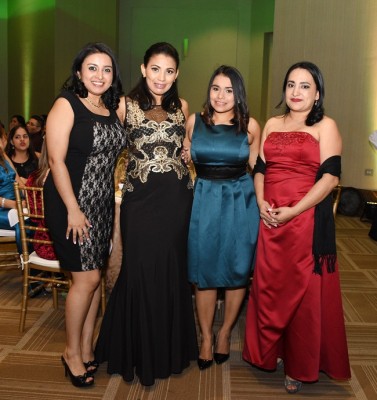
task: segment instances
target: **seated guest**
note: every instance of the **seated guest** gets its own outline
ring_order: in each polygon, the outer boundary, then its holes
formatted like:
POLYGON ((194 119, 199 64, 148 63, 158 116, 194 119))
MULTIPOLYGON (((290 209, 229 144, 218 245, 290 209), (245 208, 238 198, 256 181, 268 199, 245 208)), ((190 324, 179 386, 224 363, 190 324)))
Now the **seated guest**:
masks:
POLYGON ((16 126, 24 126, 26 125, 24 117, 21 115, 16 114, 11 116, 9 124, 9 128, 8 132, 10 132, 11 129, 16 126))
POLYGON ((8 138, 8 142, 6 146, 5 151, 8 156, 11 160, 17 172, 20 177, 23 184, 25 183, 30 174, 38 168, 38 159, 30 142, 29 134, 25 127, 17 126, 12 128, 9 134, 8 138))
POLYGON ((40 153, 41 152, 42 144, 44 140, 44 120, 41 116, 37 115, 32 115, 26 125, 27 130, 30 136, 30 140, 33 146, 34 151, 38 153, 40 153))
MULTIPOLYGON (((0 229, 14 230, 15 232, 17 248, 19 253, 22 254, 21 240, 18 220, 16 212, 11 213, 11 210, 17 208, 13 184, 17 180, 19 184, 23 186, 24 183, 18 175, 12 162, 4 151, 0 144, 0 229)), ((34 297, 44 292, 44 285, 40 282, 32 282, 29 286, 29 297, 34 297)), ((17 131, 20 127, 16 127, 11 129, 17 131)), ((4 139, 1 135, 0 140, 1 144, 4 139)))
MULTIPOLYGON (((14 189, 13 185, 15 180, 19 180, 17 173, 8 157, 5 153, 2 146, 0 146, 0 229, 15 230, 19 253, 21 251, 20 244, 20 235, 18 223, 15 223, 9 219, 9 211, 12 209, 16 209, 16 205, 14 189)), ((0 131, 0 143, 3 142, 5 133, 0 131)))
MULTIPOLYGON (((50 171, 47 155, 46 145, 43 143, 40 156, 38 165, 38 169, 32 173, 27 180, 25 186, 32 187, 43 187, 45 181, 50 171)), ((47 259, 52 260, 56 260, 57 258, 54 250, 53 245, 47 244, 33 243, 34 249, 38 256, 47 259)), ((40 212, 42 205, 42 198, 40 194, 41 193, 37 193, 36 200, 37 204, 35 206, 33 196, 29 195, 29 202, 33 210, 33 206, 40 212)), ((51 240, 50 236, 48 232, 36 231, 34 238, 41 240, 51 240)), ((41 219, 31 220, 39 227, 45 228, 45 221, 41 219)))

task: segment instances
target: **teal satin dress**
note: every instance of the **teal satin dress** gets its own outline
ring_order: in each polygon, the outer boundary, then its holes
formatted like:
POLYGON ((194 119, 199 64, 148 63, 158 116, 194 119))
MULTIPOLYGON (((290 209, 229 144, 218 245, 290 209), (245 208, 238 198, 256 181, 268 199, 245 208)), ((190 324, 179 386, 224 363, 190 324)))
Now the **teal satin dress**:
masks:
MULTIPOLYGON (((260 219, 252 177, 247 173, 240 177, 229 179, 205 179, 197 177, 195 183, 193 204, 190 223, 188 246, 188 263, 189 281, 196 284, 200 288, 239 287, 247 285, 252 269, 260 219)), ((224 167, 238 165, 247 165, 249 154, 248 137, 246 133, 237 133, 234 125, 224 125, 208 126, 203 123, 200 114, 196 114, 196 119, 192 137, 191 154, 194 165, 215 166, 224 167)))

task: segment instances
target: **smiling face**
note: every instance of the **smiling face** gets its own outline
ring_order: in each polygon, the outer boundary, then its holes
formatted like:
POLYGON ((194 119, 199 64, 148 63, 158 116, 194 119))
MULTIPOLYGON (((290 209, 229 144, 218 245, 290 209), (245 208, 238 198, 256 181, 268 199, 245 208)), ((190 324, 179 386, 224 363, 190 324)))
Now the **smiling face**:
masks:
POLYGON ((15 150, 22 151, 26 150, 29 148, 30 142, 29 136, 27 131, 23 127, 19 127, 15 132, 15 133, 10 143, 14 146, 15 150))
POLYGON ((235 101, 234 93, 232 85, 230 78, 224 75, 220 74, 215 77, 210 88, 210 103, 214 110, 218 113, 223 113, 235 110, 234 109, 235 101))
POLYGON ((315 102, 315 101, 319 99, 319 93, 317 89, 313 77, 308 70, 300 68, 295 69, 289 74, 285 91, 285 100, 287 105, 291 111, 310 112, 315 102))
POLYGON ((141 64, 141 70, 142 74, 145 79, 149 90, 154 97, 157 104, 161 104, 161 98, 171 87, 178 75, 178 72, 176 62, 173 58, 164 54, 156 54, 151 57, 147 65, 141 64))
POLYGON ((89 93, 95 96, 100 96, 107 91, 110 87, 112 83, 113 79, 113 68, 111 58, 107 54, 103 53, 95 53, 86 57, 83 62, 80 71, 76 71, 79 78, 85 86, 89 93))

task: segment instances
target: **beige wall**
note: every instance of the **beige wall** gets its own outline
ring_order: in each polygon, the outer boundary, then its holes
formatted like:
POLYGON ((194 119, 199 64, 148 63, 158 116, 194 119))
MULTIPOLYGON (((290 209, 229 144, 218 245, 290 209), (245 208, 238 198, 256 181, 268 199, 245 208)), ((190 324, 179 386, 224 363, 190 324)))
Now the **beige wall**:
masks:
POLYGON ((243 75, 247 89, 249 102, 253 116, 260 120, 261 109, 264 37, 264 31, 273 31, 273 10, 274 0, 194 0, 161 0, 152 4, 150 0, 120 1, 119 20, 119 51, 124 85, 126 92, 135 84, 140 75, 140 66, 145 50, 152 44, 158 41, 167 41, 173 44, 180 53, 181 59, 180 74, 178 81, 180 95, 188 101, 191 112, 200 111, 205 98, 209 78, 215 68, 222 64, 229 64, 237 67, 243 75), (183 38, 189 39, 188 55, 183 56, 183 38))
POLYGON ((0 117, 7 124, 9 115, 15 113, 46 113, 69 72, 72 59, 80 48, 88 41, 104 41, 118 53, 125 89, 129 89, 134 83, 139 63, 146 46, 138 44, 135 32, 145 32, 144 42, 152 43, 157 40, 171 40, 181 47, 183 31, 176 38, 177 26, 184 25, 180 19, 155 20, 156 26, 148 26, 142 23, 143 9, 148 9, 149 15, 169 7, 172 16, 176 12, 186 20, 186 25, 194 27, 198 37, 202 34, 207 39, 193 50, 200 49, 193 60, 194 69, 184 61, 180 79, 188 97, 192 99, 191 111, 196 111, 202 102, 209 71, 222 62, 234 62, 244 75, 252 114, 263 124, 267 116, 277 113, 273 106, 279 101, 282 80, 287 68, 298 60, 307 59, 317 63, 324 73, 326 86, 325 106, 327 114, 337 121, 344 140, 342 185, 368 189, 377 189, 377 153, 368 143, 368 135, 377 128, 377 0, 275 0, 275 13, 273 9, 274 0, 206 0, 176 1, 162 0, 153 4, 148 0, 37 0, 0 0, 1 4, 8 3, 8 9, 1 7, 2 12, 8 12, 7 19, 1 14, 0 27, 0 48, 3 56, 0 65, 0 117), (214 51, 212 44, 216 39, 216 19, 200 24, 196 18, 197 12, 210 13, 213 9, 226 16, 228 11, 233 24, 230 32, 235 48, 228 52, 214 51), (266 35, 274 30, 270 67, 267 56, 266 35), (363 171, 368 168, 374 169, 374 177, 366 177, 363 171), (142 20, 137 28, 133 19, 136 14, 142 20), (37 44, 29 55, 30 38, 37 44), (31 90, 28 104, 25 89, 31 90), (164 31, 171 32, 171 36, 160 36, 164 31), (29 75, 25 75, 25 66, 29 67, 29 75), (275 22, 272 26, 274 12, 275 22))
POLYGON ((280 101, 281 87, 285 73, 289 66, 296 62, 304 59, 316 63, 324 73, 326 91, 325 100, 325 113, 335 119, 343 137, 342 185, 366 189, 377 189, 377 152, 368 144, 368 137, 377 127, 377 0, 275 0, 275 11, 274 38, 272 54, 272 88, 269 107, 270 114, 277 114, 273 106, 280 101), (365 176, 364 171, 369 168, 374 169, 374 176, 365 176))

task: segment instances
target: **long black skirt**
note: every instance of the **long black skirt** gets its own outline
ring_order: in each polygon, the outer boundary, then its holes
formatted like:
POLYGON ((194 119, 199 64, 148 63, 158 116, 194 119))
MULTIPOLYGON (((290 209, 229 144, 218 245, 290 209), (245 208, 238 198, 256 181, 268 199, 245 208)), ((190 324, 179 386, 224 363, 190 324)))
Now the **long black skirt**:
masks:
POLYGON ((146 183, 133 181, 134 191, 125 193, 121 207, 120 219, 123 247, 123 259, 120 273, 111 294, 103 320, 95 352, 96 359, 100 362, 108 362, 107 370, 109 374, 117 373, 122 375, 125 381, 132 381, 135 373, 143 385, 152 385, 156 379, 180 373, 197 357, 198 350, 193 310, 191 289, 187 277, 187 240, 192 201, 192 190, 188 188, 188 176, 179 181, 175 172, 167 173, 150 173, 146 183))

